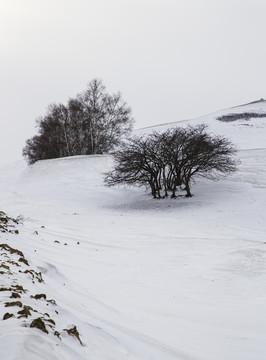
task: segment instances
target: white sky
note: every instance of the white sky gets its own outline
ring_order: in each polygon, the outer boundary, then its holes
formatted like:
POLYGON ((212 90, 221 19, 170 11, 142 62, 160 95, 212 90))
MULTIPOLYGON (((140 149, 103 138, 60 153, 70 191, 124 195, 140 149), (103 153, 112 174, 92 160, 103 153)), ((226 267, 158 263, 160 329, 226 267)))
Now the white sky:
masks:
POLYGON ((21 150, 26 140, 36 134, 35 120, 46 111, 48 104, 62 102, 84 90, 88 82, 96 77, 102 79, 109 92, 121 91, 123 99, 131 106, 136 121, 135 128, 195 117, 224 108, 266 97, 266 0, 77 0, 0 0, 0 43, 1 47, 0 68, 0 117, 1 121, 0 138, 0 163, 21 159, 21 150))

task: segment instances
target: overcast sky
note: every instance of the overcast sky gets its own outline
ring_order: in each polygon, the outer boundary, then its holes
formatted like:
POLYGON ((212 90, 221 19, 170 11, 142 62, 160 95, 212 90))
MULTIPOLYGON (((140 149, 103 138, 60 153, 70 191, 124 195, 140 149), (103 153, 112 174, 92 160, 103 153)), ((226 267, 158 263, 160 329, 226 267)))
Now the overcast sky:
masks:
POLYGON ((110 93, 120 91, 124 100, 131 106, 136 123, 135 128, 196 117, 224 108, 266 97, 266 0, 55 0, 0 0, 0 42, 1 46, 0 109, 1 122, 0 137, 0 163, 21 159, 21 150, 26 140, 36 134, 35 119, 44 114, 49 103, 63 103, 85 89, 88 82, 94 78, 101 78, 110 93))

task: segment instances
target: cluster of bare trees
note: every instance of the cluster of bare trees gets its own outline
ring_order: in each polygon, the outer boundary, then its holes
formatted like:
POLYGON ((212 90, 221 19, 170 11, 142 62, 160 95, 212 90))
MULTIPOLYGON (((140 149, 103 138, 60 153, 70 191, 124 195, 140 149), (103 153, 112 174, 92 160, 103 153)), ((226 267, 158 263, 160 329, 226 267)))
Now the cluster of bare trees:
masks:
POLYGON ((111 95, 107 93, 102 81, 95 79, 90 82, 86 90, 75 98, 70 98, 67 104, 50 105, 46 114, 37 120, 38 134, 26 141, 26 145, 23 150, 23 154, 27 159, 28 163, 32 164, 38 160, 77 155, 100 154, 106 153, 113 149, 119 142, 122 137, 127 135, 132 131, 133 121, 131 110, 122 99, 120 93, 111 95))
POLYGON ((191 197, 191 182, 198 177, 202 177, 212 179, 217 179, 219 174, 228 174, 234 172, 236 169, 237 162, 235 158, 236 150, 232 144, 225 138, 207 133, 207 125, 199 125, 194 127, 190 126, 183 128, 173 128, 161 133, 155 132, 151 134, 132 138, 122 144, 115 154, 115 166, 113 170, 106 174, 105 183, 108 187, 120 184, 145 186, 149 187, 154 198, 171 197, 177 197, 177 190, 186 190, 186 197, 191 197))
POLYGON ((223 115, 219 117, 217 117, 217 120, 225 122, 230 122, 238 120, 242 120, 242 119, 246 120, 250 120, 252 118, 264 118, 266 117, 266 113, 265 113, 246 112, 242 113, 235 113, 223 115))

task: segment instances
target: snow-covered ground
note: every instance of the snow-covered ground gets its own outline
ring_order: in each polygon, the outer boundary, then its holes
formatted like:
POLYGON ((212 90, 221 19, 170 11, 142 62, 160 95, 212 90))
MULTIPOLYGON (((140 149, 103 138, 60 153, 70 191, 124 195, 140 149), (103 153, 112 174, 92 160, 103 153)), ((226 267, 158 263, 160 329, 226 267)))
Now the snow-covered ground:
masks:
MULTIPOLYGON (((215 117, 234 112, 266 112, 265 101, 218 112, 198 119, 144 129, 138 132, 162 130, 170 126, 203 123, 208 123, 212 132, 227 136, 238 146, 241 163, 237 173, 218 182, 200 181, 191 189, 195 197, 163 200, 155 200, 141 189, 107 188, 103 186, 103 173, 112 167, 112 158, 108 156, 87 156, 41 161, 29 167, 21 161, 0 168, 0 208, 13 218, 20 215, 19 234, 2 233, 0 242, 22 251, 29 264, 8 262, 12 255, 1 249, 1 264, 9 264, 10 270, 3 269, 0 286, 8 289, 12 285, 22 285, 27 291, 18 300, 36 310, 27 318, 16 319, 20 307, 3 307, 10 300, 10 291, 0 291, 1 310, 0 319, 7 312, 17 315, 0 323, 0 359, 9 360, 120 360, 124 359, 155 360, 264 360, 266 356, 266 181, 266 118, 257 118, 229 123, 218 122, 215 117), (55 321, 55 326, 47 327, 49 334, 29 326, 33 319, 42 316, 55 321), (82 344, 63 330, 77 327, 82 344), (36 294, 45 294, 47 299, 31 298, 36 294), (42 273, 43 283, 36 280, 38 272, 42 273), (61 340, 53 335, 54 331, 60 332, 61 340), (56 304, 46 301, 54 299, 56 304)), ((12 254, 13 261, 18 262, 18 254, 12 254)))

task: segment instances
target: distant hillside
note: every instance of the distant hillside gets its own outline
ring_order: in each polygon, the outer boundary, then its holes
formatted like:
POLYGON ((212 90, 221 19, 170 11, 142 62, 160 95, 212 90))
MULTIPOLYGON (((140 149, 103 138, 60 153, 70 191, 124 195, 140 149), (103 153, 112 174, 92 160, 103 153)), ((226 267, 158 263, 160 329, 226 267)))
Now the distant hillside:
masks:
POLYGON ((168 128, 178 126, 194 125, 204 123, 208 125, 210 131, 216 134, 220 134, 227 137, 241 149, 249 149, 266 148, 266 102, 263 98, 259 100, 246 104, 222 110, 193 119, 177 121, 175 122, 161 124, 136 130, 135 134, 148 133, 154 131, 164 131, 168 128))
POLYGON ((262 99, 257 100, 244 104, 242 104, 235 107, 250 105, 253 104, 263 103, 266 103, 266 100, 264 98, 260 98, 262 99))

